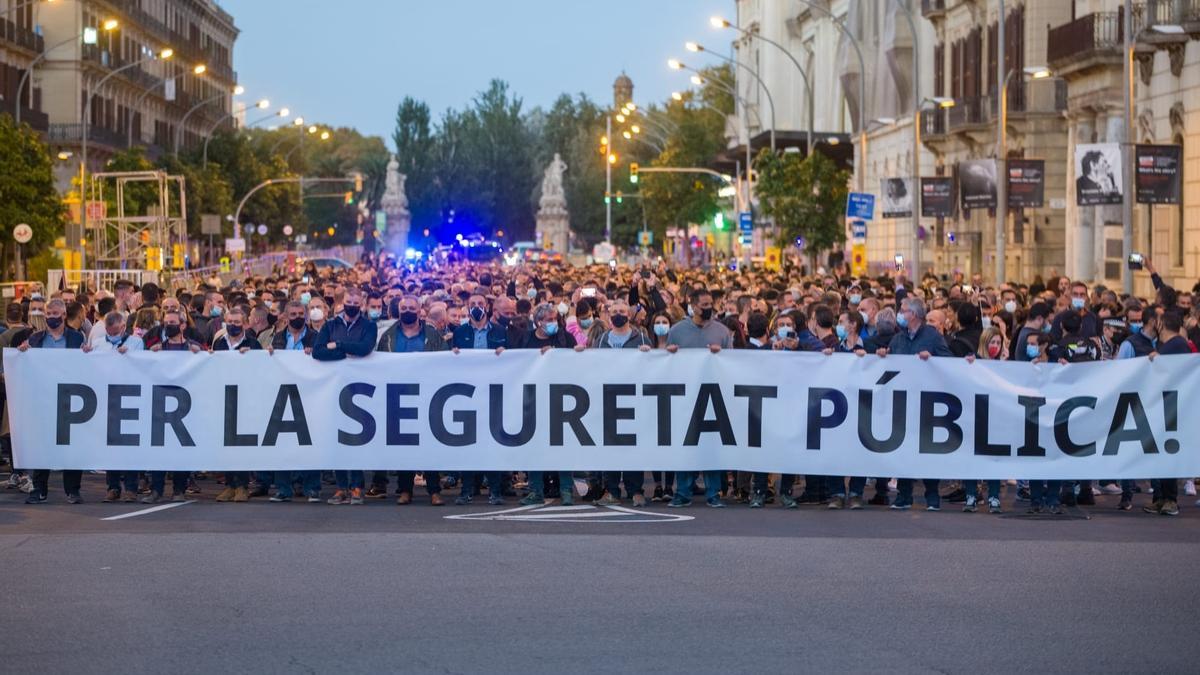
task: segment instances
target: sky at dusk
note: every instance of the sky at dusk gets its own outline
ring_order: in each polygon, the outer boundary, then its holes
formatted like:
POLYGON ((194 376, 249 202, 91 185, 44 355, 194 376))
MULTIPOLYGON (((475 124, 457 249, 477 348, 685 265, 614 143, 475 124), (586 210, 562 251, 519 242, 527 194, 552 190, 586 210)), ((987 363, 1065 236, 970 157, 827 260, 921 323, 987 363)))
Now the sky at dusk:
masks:
POLYGON ((637 102, 662 101, 673 91, 690 86, 684 76, 666 68, 666 60, 674 55, 703 66, 716 60, 686 53, 682 43, 691 38, 728 54, 733 32, 713 30, 707 19, 715 13, 733 19, 735 0, 509 0, 320 0, 220 0, 219 4, 233 15, 241 32, 235 47, 235 66, 247 100, 267 98, 316 123, 352 127, 390 140, 397 104, 407 95, 428 102, 436 120, 447 107, 462 108, 494 78, 506 79, 528 107, 548 107, 561 92, 585 93, 596 101, 610 101, 613 81, 623 69, 634 81, 637 102))

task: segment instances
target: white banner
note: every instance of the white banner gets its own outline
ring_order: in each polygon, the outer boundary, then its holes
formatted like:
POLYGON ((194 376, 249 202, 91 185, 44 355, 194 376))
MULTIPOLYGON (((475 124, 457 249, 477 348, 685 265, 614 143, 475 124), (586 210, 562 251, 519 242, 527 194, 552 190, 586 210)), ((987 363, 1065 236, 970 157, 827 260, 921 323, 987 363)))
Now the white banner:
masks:
POLYGON ((626 350, 473 352, 422 354, 374 354, 364 359, 322 364, 298 353, 93 353, 8 349, 3 353, 16 466, 27 468, 162 470, 398 469, 481 470, 659 470, 730 469, 814 474, 935 478, 1140 478, 1200 476, 1195 441, 1200 430, 1199 356, 1179 356, 1067 366, 956 360, 773 352, 685 350, 675 354, 626 350))

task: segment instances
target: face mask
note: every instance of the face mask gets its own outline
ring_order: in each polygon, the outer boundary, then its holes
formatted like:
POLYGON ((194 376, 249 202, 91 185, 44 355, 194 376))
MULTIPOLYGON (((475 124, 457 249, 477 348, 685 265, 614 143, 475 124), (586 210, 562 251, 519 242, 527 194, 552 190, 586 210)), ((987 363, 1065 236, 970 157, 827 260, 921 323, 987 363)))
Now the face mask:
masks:
POLYGON ((418 313, 413 311, 404 311, 399 314, 399 319, 402 324, 409 325, 416 324, 419 318, 418 313))
POLYGON ((507 327, 511 321, 511 317, 504 316, 500 316, 497 320, 498 325, 502 327, 507 327))
POLYGON ((344 315, 349 319, 355 319, 360 313, 360 306, 344 305, 343 310, 344 315))
POLYGON ((835 331, 837 336, 839 340, 845 340, 848 335, 848 331, 845 326, 839 324, 835 326, 835 331))
POLYGON ((1017 309, 1017 302, 1009 300, 1004 303, 1004 310, 1011 314, 1015 314, 1017 309))
POLYGON ((1052 326, 1048 323, 1047 323, 1042 326, 1041 332, 1044 333, 1048 334, 1052 331, 1052 326))
POLYGON ((47 327, 52 330, 56 330, 62 326, 64 321, 62 317, 47 317, 46 320, 47 327))
POLYGON ((256 293, 253 291, 248 291, 247 294, 247 298, 249 299, 253 299, 256 297, 256 293))
POLYGON ((231 325, 226 327, 226 331, 229 336, 236 337, 240 336, 243 332, 243 328, 240 326, 233 326, 231 325))
POLYGON ((289 325, 293 330, 298 331, 302 329, 305 325, 306 321, 304 317, 297 317, 289 320, 289 325))
POLYGON ((1144 324, 1140 322, 1130 323, 1129 326, 1130 333, 1136 335, 1141 333, 1144 324))
POLYGON ((907 328, 909 323, 906 314, 898 314, 897 317, 897 325, 902 328, 907 328))
POLYGON ((1035 345, 1027 345, 1026 350, 1027 357, 1032 360, 1037 358, 1040 354, 1040 348, 1035 345))
POLYGON ((468 317, 461 317, 459 321, 461 326, 462 325, 466 325, 470 322, 468 317))
POLYGON ((527 297, 532 300, 537 297, 538 292, 536 288, 531 288, 527 290, 527 297))
POLYGON ((121 342, 122 336, 118 335, 116 336, 112 336, 106 335, 106 341, 115 346, 121 342))
POLYGON ((614 314, 611 318, 611 322, 614 328, 622 328, 627 324, 629 320, 627 316, 619 314, 614 314))
POLYGON ((1000 346, 994 345, 988 345, 987 352, 990 358, 995 359, 999 356, 1001 350, 1000 346))
POLYGON ((560 316, 564 316, 568 313, 569 307, 567 303, 559 303, 556 308, 560 316))
POLYGON ((270 311, 274 309, 274 303, 270 301, 264 301, 263 304, 268 311, 270 311))
POLYGON ((860 311, 859 313, 862 319, 864 326, 866 326, 870 323, 868 314, 864 311, 860 311))
POLYGON ((704 321, 709 321, 713 318, 714 312, 713 308, 702 308, 700 311, 700 318, 704 321))
POLYGON ((859 294, 851 294, 848 299, 850 304, 857 304, 862 301, 862 296, 859 294))
POLYGON ((991 328, 992 324, 992 320, 991 317, 984 316, 981 320, 981 324, 984 330, 991 328))
POLYGON ((332 296, 324 296, 324 300, 326 304, 327 305, 331 307, 334 306, 335 300, 336 299, 332 296))
POLYGON ((1081 298, 1071 298, 1071 304, 1072 308, 1076 310, 1080 310, 1084 308, 1085 304, 1085 299, 1081 298))
POLYGON ((591 318, 579 319, 579 324, 581 328, 586 329, 590 328, 594 324, 594 319, 591 318))
POLYGON ((304 305, 308 305, 312 297, 310 293, 305 292, 300 295, 300 302, 304 305))
POLYGON ((222 314, 222 308, 219 306, 213 306, 210 311, 210 316, 214 318, 219 318, 222 314))
POLYGON ((559 327, 557 323, 551 323, 543 326, 544 332, 549 336, 553 336, 557 334, 559 327))
POLYGON ((181 327, 177 324, 172 325, 166 325, 164 329, 164 334, 168 339, 172 339, 179 336, 181 333, 181 327))
POLYGON ((655 335, 660 336, 665 336, 669 333, 670 327, 669 325, 660 323, 654 325, 653 328, 655 335))
POLYGON ((310 313, 310 319, 314 322, 322 322, 325 318, 325 314, 323 310, 319 308, 314 308, 310 313))
POLYGON ((485 317, 485 313, 483 309, 479 307, 472 307, 469 311, 470 319, 477 323, 483 321, 485 317))
POLYGON ((777 334, 780 339, 786 339, 791 338, 794 332, 792 328, 787 326, 782 326, 777 329, 777 334))
POLYGON ((31 310, 30 312, 30 316, 43 316, 44 312, 41 310, 31 310))

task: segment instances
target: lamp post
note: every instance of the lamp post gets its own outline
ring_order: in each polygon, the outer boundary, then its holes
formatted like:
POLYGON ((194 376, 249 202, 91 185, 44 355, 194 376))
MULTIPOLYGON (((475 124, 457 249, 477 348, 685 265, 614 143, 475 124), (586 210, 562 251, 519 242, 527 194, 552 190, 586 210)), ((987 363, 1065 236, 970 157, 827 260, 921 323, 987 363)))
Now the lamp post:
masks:
MULTIPOLYGON (((913 44, 912 93, 914 105, 913 122, 913 140, 911 161, 912 187, 914 196, 912 212, 912 240, 910 249, 913 267, 913 284, 919 283, 920 273, 919 269, 921 252, 919 239, 921 210, 920 205, 920 186, 921 110, 923 103, 920 92, 920 76, 921 72, 920 61, 919 38, 912 12, 903 0, 893 0, 894 4, 903 12, 911 32, 913 44)), ((1003 23, 1003 17, 999 20, 1003 23)))
POLYGON ((731 59, 722 55, 705 49, 701 44, 690 42, 685 45, 689 51, 697 52, 706 52, 729 64, 742 68, 748 72, 760 85, 766 94, 771 112, 770 145, 772 152, 776 150, 775 129, 777 122, 776 113, 772 95, 764 80, 760 76, 758 72, 737 60, 731 59))
MULTIPOLYGON (((1005 74, 999 94, 999 110, 997 125, 996 154, 998 164, 997 171, 997 199, 995 233, 996 257, 996 285, 1006 283, 1006 257, 1008 202, 1007 148, 1006 141, 1008 103, 1007 98, 1007 88, 1011 77, 1016 73, 1016 69, 1011 69, 1005 74)), ((1051 73, 1047 67, 1025 67, 1021 72, 1032 79, 1042 79, 1050 77, 1051 73)), ((1001 14, 1000 41, 998 61, 1002 71, 1004 56, 1003 29, 1003 14, 1001 14)), ((1003 0, 1001 0, 1001 8, 1003 11, 1003 0)))
MULTIPOLYGON (((298 117, 293 120, 292 124, 300 131, 300 141, 302 144, 306 130, 304 128, 304 117, 298 117)), ((288 140, 285 133, 284 135, 281 131, 281 138, 273 144, 269 152, 270 155, 275 154, 279 147, 288 140)), ((307 133, 314 133, 312 130, 307 133)))
MULTIPOLYGON (((21 122, 21 93, 26 83, 30 78, 35 67, 47 58, 50 52, 60 47, 81 39, 87 44, 93 45, 97 43, 98 33, 95 28, 88 27, 76 35, 61 41, 45 49, 33 60, 20 79, 14 97, 17 102, 15 113, 15 121, 18 126, 21 122)), ((113 18, 103 22, 102 29, 106 32, 110 32, 119 26, 119 22, 113 18)), ((29 94, 30 106, 32 106, 32 87, 29 94)))
POLYGON ((814 116, 815 105, 811 81, 807 73, 789 50, 781 44, 758 33, 752 33, 720 17, 714 17, 709 21, 715 28, 731 28, 748 38, 757 39, 775 47, 784 53, 795 67, 802 78, 806 89, 808 125, 806 142, 809 154, 811 155, 814 141, 814 129, 815 125, 814 116))
MULTIPOLYGON (((746 137, 746 203, 747 209, 752 201, 750 181, 752 166, 752 153, 748 120, 745 115, 734 115, 741 120, 746 137)), ((668 64, 675 70, 688 70, 694 73, 693 83, 701 87, 706 81, 699 71, 689 67, 676 60, 671 60, 668 64)), ((747 101, 734 89, 716 79, 712 79, 711 82, 734 97, 735 101, 742 102, 744 111, 748 109, 747 101)))
MULTIPOLYGON (((177 127, 173 147, 173 154, 177 156, 179 147, 181 145, 186 121, 189 119, 192 114, 207 105, 225 97, 226 93, 222 92, 198 103, 188 110, 181 119, 177 127)), ((238 96, 244 93, 244 87, 237 85, 233 91, 233 95, 238 96)))
MULTIPOLYGON (((148 95, 157 89, 161 85, 165 85, 169 78, 162 78, 156 85, 145 90, 130 109, 129 119, 127 125, 127 148, 133 148, 133 111, 140 109, 141 105, 148 95)), ((207 69, 205 65, 201 64, 194 67, 192 73, 198 77, 203 75, 207 69)))
MULTIPOLYGON (((205 142, 203 148, 203 159, 202 164, 203 168, 207 168, 208 154, 208 147, 213 135, 218 127, 226 121, 235 117, 235 113, 231 111, 220 118, 209 128, 205 135, 205 142)), ((262 99, 255 104, 254 108, 261 109, 268 109, 271 103, 266 99, 262 99)))

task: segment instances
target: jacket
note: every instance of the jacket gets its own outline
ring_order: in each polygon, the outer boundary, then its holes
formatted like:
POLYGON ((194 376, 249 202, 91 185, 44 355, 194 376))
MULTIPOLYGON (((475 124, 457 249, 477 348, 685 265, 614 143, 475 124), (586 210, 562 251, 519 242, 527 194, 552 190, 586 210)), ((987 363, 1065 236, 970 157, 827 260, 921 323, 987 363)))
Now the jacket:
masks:
MULTIPOLYGON (((654 343, 643 331, 635 327, 627 340, 621 347, 626 348, 637 349, 643 346, 653 347, 654 343)), ((613 331, 609 330, 600 335, 594 347, 599 348, 614 348, 608 343, 609 334, 613 331)), ((770 349, 770 344, 768 343, 765 348, 770 349)))
MULTIPOLYGON (((81 332, 68 327, 64 329, 64 334, 67 349, 81 349, 86 340, 85 335, 81 332)), ((48 335, 48 331, 43 330, 32 333, 28 339, 30 348, 42 348, 45 340, 48 335)))
POLYGON ((343 313, 323 325, 317 337, 313 350, 313 357, 321 361, 334 361, 344 359, 348 356, 364 357, 371 353, 377 341, 377 328, 374 322, 361 315, 348 324, 343 313), (332 349, 328 347, 329 342, 336 344, 332 349))
MULTIPOLYGON (((520 341, 515 334, 511 340, 509 334, 513 332, 511 324, 507 330, 494 323, 488 323, 487 345, 489 349, 496 349, 501 347, 508 348, 518 345, 520 341)), ((453 347, 460 349, 474 349, 474 327, 469 323, 458 326, 453 333, 453 347)))
MULTIPOLYGON (((424 336, 424 352, 445 351, 449 349, 449 345, 435 327, 423 321, 419 323, 424 336)), ((400 331, 400 325, 398 321, 391 326, 381 335, 375 351, 390 353, 394 351, 396 338, 400 331)))
MULTIPOLYGON (((242 341, 238 344, 237 349, 248 348, 251 350, 261 350, 262 346, 248 331, 243 337, 242 341)), ((227 334, 223 334, 212 343, 212 351, 232 351, 227 334)))
POLYGON ((922 352, 929 352, 932 356, 947 357, 953 356, 942 335, 935 329, 927 324, 922 324, 915 334, 910 336, 909 332, 903 329, 892 338, 888 348, 890 354, 903 355, 916 355, 922 352))
MULTIPOLYGON (((284 330, 275 332, 271 339, 271 347, 275 350, 286 350, 288 336, 290 331, 286 329, 284 330)), ((300 341, 303 348, 308 349, 314 348, 317 337, 317 331, 306 325, 300 341)))

